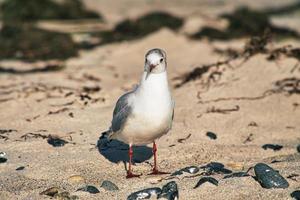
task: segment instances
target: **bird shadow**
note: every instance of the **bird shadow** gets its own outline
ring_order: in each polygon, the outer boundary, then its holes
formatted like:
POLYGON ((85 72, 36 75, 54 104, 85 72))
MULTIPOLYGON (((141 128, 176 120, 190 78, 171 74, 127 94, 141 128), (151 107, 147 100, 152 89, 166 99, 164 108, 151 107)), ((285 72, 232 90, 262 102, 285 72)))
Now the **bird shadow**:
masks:
MULTIPOLYGON (((116 163, 122 162, 126 165, 127 162, 129 162, 128 149, 129 151, 129 145, 120 141, 116 140, 109 140, 102 136, 98 139, 97 146, 98 150, 100 154, 104 156, 105 158, 111 162, 116 163)), ((145 146, 133 146, 133 163, 141 163, 151 158, 153 154, 152 152, 152 148, 145 146)))

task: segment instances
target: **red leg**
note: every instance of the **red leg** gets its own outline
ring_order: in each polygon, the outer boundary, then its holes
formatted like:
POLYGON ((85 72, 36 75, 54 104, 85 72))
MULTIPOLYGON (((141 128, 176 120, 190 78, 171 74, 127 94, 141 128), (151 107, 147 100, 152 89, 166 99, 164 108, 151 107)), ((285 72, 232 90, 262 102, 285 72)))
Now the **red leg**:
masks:
POLYGON ((131 167, 132 165, 132 158, 133 154, 132 145, 129 145, 129 167, 128 169, 126 178, 128 179, 129 178, 139 177, 141 175, 134 174, 133 175, 131 167))
POLYGON ((157 165, 157 147, 155 141, 153 143, 153 148, 154 162, 154 166, 152 171, 153 172, 149 174, 151 175, 164 174, 170 174, 166 172, 162 172, 158 170, 157 165))

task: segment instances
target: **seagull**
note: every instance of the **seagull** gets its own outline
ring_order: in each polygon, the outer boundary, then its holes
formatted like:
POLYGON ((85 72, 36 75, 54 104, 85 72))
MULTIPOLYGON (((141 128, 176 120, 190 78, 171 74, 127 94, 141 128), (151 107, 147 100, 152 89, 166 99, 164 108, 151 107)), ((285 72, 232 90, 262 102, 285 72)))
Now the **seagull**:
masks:
POLYGON ((135 89, 124 94, 118 99, 113 112, 113 117, 110 128, 103 134, 110 140, 115 139, 128 144, 129 146, 129 166, 126 178, 139 177, 139 175, 132 173, 132 169, 133 145, 145 145, 153 142, 153 147, 152 151, 154 156, 154 163, 151 175, 152 174, 166 174, 158 170, 157 163, 157 147, 155 140, 166 134, 171 129, 174 116, 174 101, 172 98, 168 83, 167 72, 167 66, 166 53, 161 49, 156 48, 148 51, 145 56, 145 60, 144 71, 139 85, 135 87, 135 89))

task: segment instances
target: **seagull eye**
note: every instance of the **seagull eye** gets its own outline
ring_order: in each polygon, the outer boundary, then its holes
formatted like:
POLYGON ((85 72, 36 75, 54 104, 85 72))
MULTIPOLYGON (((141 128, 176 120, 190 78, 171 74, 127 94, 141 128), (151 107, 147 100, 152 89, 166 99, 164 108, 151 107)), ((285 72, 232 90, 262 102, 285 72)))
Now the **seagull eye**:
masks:
POLYGON ((163 62, 163 58, 162 59, 161 57, 160 62, 163 62))

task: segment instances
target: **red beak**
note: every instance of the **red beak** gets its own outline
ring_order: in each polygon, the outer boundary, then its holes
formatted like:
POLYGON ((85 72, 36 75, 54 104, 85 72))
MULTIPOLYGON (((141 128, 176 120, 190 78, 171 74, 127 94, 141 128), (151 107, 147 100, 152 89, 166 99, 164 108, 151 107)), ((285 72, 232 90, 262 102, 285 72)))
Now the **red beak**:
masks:
POLYGON ((156 65, 151 64, 150 67, 150 71, 149 69, 150 72, 154 69, 156 65))

